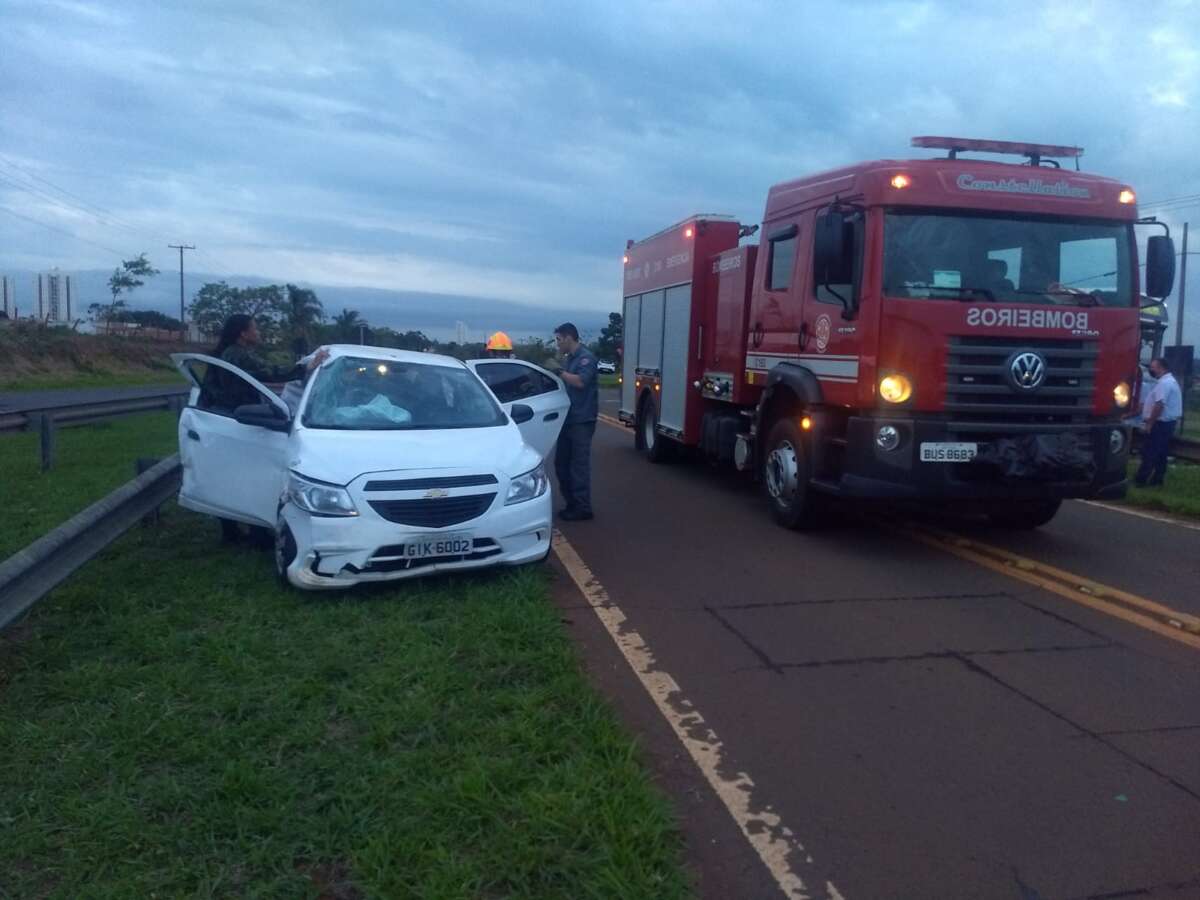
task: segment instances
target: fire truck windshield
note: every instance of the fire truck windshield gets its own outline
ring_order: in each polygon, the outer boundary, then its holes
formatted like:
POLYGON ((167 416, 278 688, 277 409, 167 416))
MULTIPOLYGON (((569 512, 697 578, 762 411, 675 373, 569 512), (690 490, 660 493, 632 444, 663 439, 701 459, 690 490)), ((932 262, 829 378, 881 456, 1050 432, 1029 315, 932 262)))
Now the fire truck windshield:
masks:
POLYGON ((1133 306, 1129 224, 1002 215, 968 215, 952 212, 890 210, 885 215, 883 293, 889 297, 1088 306, 1133 306))

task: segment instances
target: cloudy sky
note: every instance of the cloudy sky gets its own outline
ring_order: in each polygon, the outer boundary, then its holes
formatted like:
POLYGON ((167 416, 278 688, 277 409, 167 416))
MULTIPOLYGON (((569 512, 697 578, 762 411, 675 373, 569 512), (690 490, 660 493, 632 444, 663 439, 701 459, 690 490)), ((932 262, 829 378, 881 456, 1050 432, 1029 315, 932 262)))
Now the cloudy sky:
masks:
POLYGON ((1085 168, 1127 180, 1145 201, 1192 198, 1158 212, 1173 223, 1200 216, 1200 5, 1189 0, 1129 2, 705 2, 345 2, 102 3, 89 0, 0 0, 0 269, 105 268, 144 249, 166 271, 177 264, 166 242, 199 245, 188 266, 220 275, 466 295, 600 311, 617 308, 622 246, 692 212, 727 212, 757 223, 769 184, 857 159, 905 156, 913 134, 950 134, 1084 145, 1085 168))

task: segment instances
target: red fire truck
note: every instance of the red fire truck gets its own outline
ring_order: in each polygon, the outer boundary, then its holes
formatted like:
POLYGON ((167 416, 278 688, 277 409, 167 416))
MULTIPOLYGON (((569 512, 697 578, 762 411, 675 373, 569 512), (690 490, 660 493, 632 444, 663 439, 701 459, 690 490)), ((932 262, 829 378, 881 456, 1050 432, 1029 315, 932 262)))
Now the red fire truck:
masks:
POLYGON ((695 215, 626 248, 624 264, 624 339, 620 419, 633 427, 637 447, 653 462, 664 461, 685 446, 754 474, 764 483, 775 520, 789 528, 818 525, 823 507, 835 497, 948 501, 974 507, 1005 527, 1036 527, 1052 519, 1064 497, 1112 498, 1124 494, 1131 432, 1122 423, 1138 368, 1140 292, 1159 299, 1171 292, 1175 259, 1170 233, 1148 236, 1144 285, 1140 284, 1136 224, 1166 225, 1137 217, 1135 192, 1118 181, 1080 173, 1076 147, 921 136, 912 145, 947 152, 938 158, 872 161, 779 184, 769 190, 758 245, 742 242, 760 229, 721 215, 695 215), (993 161, 976 154, 1015 155, 1021 162, 993 161), (1075 171, 1062 168, 1058 160, 1075 160, 1075 171))

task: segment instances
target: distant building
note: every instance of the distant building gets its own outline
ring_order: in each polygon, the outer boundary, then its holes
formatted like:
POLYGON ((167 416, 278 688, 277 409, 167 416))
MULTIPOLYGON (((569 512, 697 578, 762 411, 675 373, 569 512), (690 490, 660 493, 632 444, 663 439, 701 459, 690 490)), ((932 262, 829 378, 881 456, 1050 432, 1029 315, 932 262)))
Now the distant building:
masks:
POLYGON ((40 273, 36 276, 35 293, 37 318, 43 321, 69 323, 72 319, 72 304, 71 279, 69 275, 63 275, 56 270, 45 274, 40 273))
POLYGON ((459 345, 463 345, 467 343, 468 335, 467 325, 461 321, 456 321, 455 326, 455 340, 459 345))

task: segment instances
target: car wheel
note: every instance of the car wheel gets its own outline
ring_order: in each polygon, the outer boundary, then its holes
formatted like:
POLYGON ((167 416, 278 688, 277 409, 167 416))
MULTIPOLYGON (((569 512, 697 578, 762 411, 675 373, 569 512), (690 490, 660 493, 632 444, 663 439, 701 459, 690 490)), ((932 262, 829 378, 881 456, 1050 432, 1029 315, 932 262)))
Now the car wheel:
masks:
POLYGON ((1061 507, 1062 500, 1037 500, 1024 502, 1016 501, 997 503, 987 511, 988 522, 997 527, 1016 530, 1032 530, 1045 525, 1053 519, 1061 507))
POLYGON ((286 571, 295 560, 298 552, 294 536, 286 522, 281 520, 277 527, 275 535, 274 557, 276 574, 279 581, 285 587, 292 587, 286 571))
POLYGON ((809 487, 809 460, 800 430, 792 420, 787 418, 777 421, 770 430, 763 459, 763 477, 773 517, 778 524, 789 529, 807 529, 817 524, 819 499, 809 487))
POLYGON ((645 396, 639 406, 636 423, 636 440, 637 446, 649 461, 657 464, 669 460, 673 454, 672 442, 657 432, 658 417, 654 402, 650 396, 645 396))

